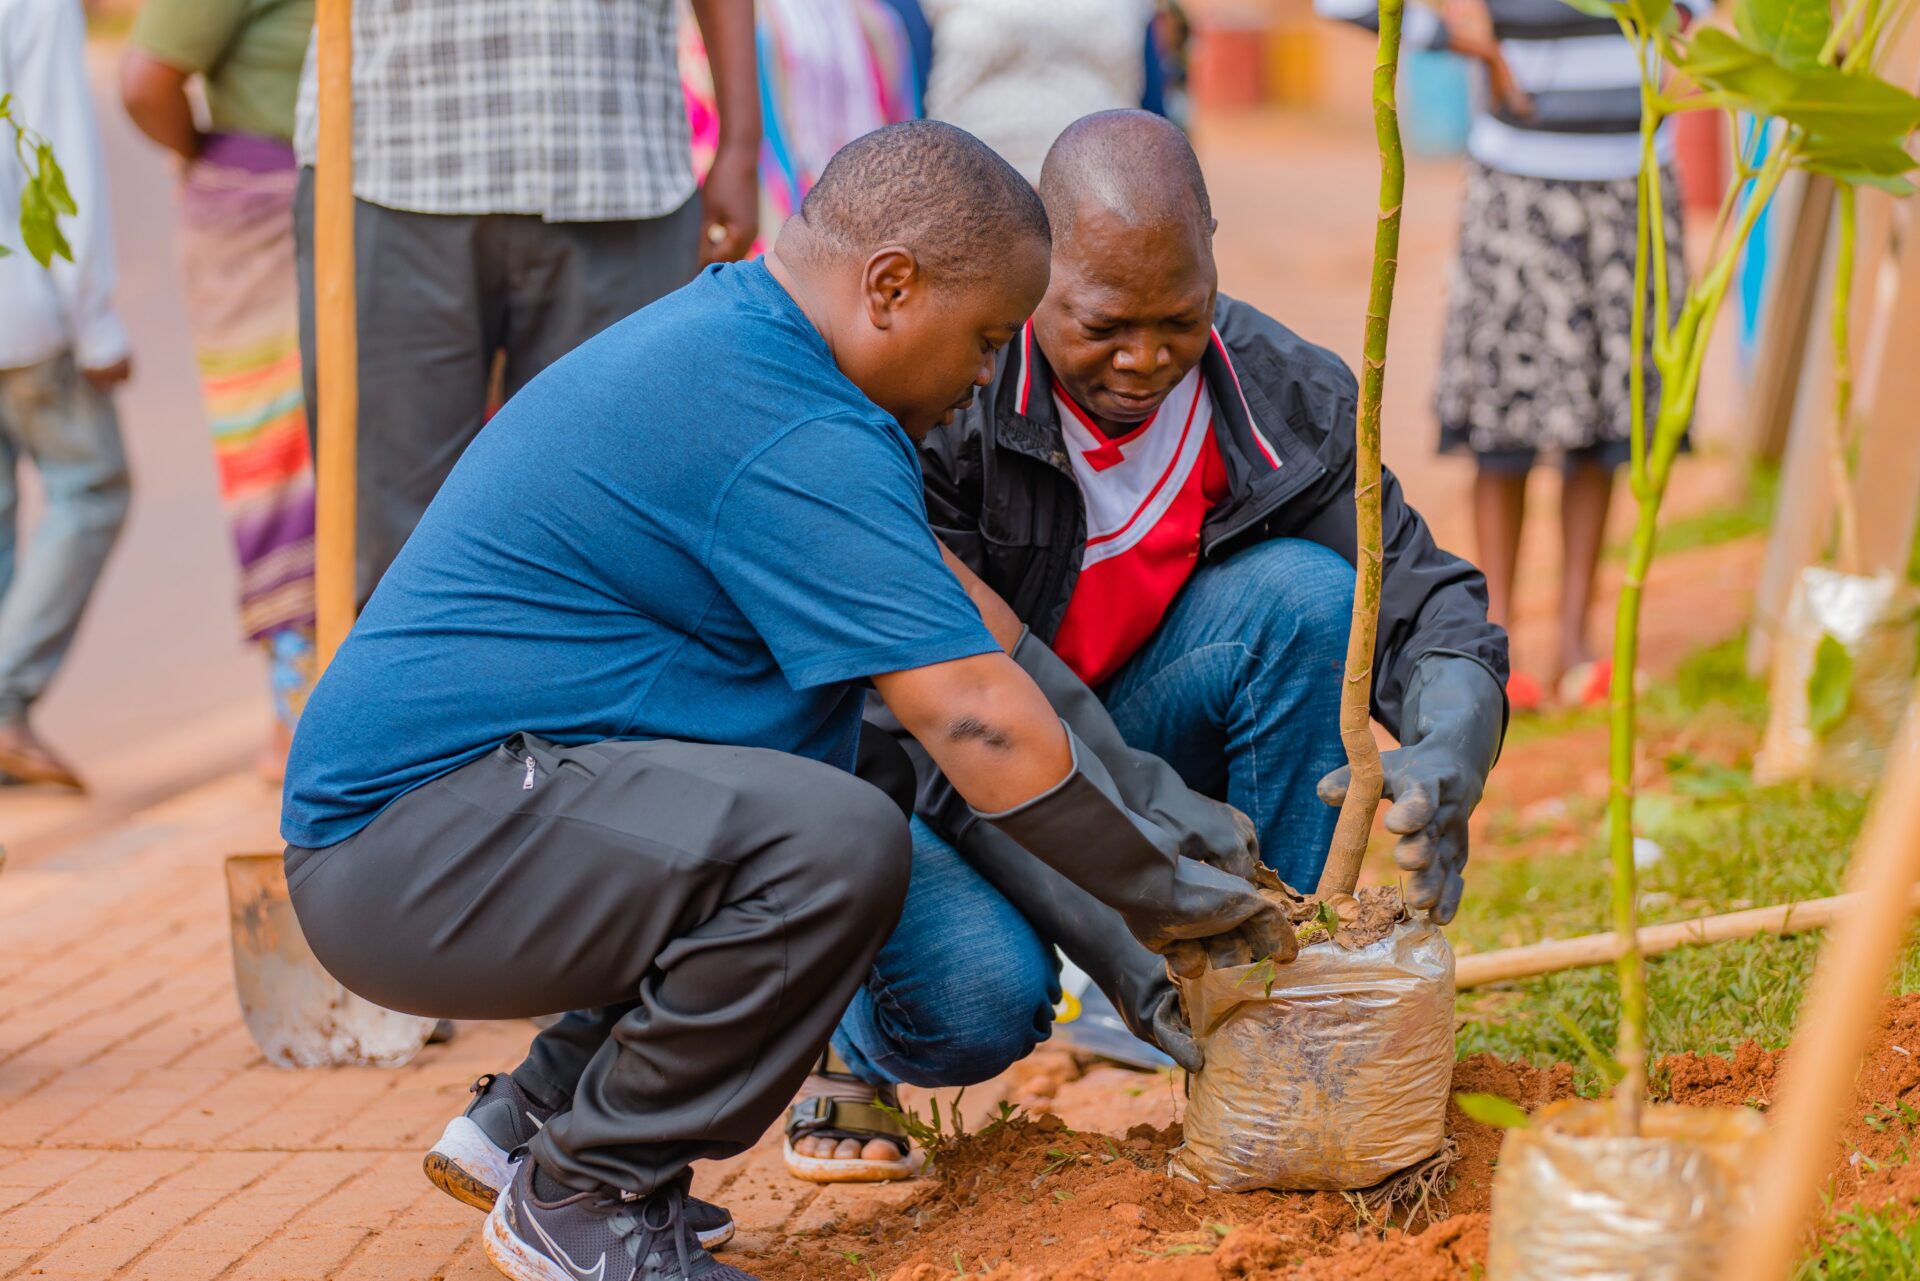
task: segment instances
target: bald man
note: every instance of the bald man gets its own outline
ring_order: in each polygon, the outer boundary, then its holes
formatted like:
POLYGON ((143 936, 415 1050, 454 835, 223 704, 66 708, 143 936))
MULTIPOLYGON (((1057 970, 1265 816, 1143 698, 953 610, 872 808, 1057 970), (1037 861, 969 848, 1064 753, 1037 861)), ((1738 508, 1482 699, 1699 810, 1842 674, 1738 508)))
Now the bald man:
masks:
POLYGON ((908 816, 855 772, 865 690, 874 689, 984 819, 1112 904, 1148 945, 1165 950, 1235 931, 1251 942, 1275 916, 1243 876, 1189 856, 1242 857, 1231 837, 1207 851, 1126 806, 1098 752, 1078 742, 1005 650, 1019 635, 990 629, 928 529, 913 445, 970 400, 1045 289, 1049 232, 1035 191, 983 144, 951 126, 918 121, 877 131, 838 152, 764 260, 718 267, 584 344, 517 394, 462 457, 311 698, 294 741, 282 818, 290 896, 312 950, 344 985, 385 1007, 440 1017, 512 1018, 571 1008, 512 1072, 486 1075, 424 1161, 428 1177, 458 1200, 491 1209, 482 1236, 489 1259, 517 1281, 748 1281, 706 1253, 733 1232, 725 1210, 687 1197, 692 1162, 735 1154, 759 1139, 807 1073, 898 911, 908 878, 908 816))
MULTIPOLYGON (((1250 817, 1263 859, 1292 886, 1316 886, 1346 783, 1337 717, 1353 590, 1355 377, 1339 359, 1217 288, 1211 207, 1200 165, 1181 131, 1146 112, 1089 115, 1065 130, 1047 157, 1039 186, 1054 234, 1049 290, 976 404, 921 443, 926 499, 935 531, 1028 630, 1013 653, 1084 742, 1128 746, 1146 763, 1114 775, 1134 780, 1136 813, 1191 812, 1181 782, 1250 817)), ((837 1161, 842 1178, 892 1166, 904 1153, 856 1121, 898 1084, 958 1085, 992 1076, 1046 1037, 1058 992, 1053 945, 1087 972, 1133 1031, 1191 1069, 1200 1058, 1177 1015, 1160 960, 1131 942, 1120 918, 972 817, 933 763, 909 744, 919 773, 912 882, 903 916, 833 1038, 835 1058, 807 1087, 831 1100, 796 1110, 797 1155, 837 1161), (849 1122, 836 1128, 814 1124, 824 1110, 849 1122)), ((1468 824, 1505 729, 1506 636, 1487 620, 1484 578, 1472 565, 1440 549, 1389 472, 1382 492, 1385 555, 1372 710, 1404 746, 1385 757, 1388 817, 1411 904, 1447 922, 1461 900, 1468 824)))

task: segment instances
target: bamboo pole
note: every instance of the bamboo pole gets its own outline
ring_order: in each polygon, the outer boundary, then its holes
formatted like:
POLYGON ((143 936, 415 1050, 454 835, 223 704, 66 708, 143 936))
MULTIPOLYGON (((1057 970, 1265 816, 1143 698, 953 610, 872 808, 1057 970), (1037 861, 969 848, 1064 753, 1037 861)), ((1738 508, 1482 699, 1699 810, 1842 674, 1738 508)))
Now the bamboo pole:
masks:
POLYGON ((1829 937, 1808 990, 1775 1105, 1772 1140, 1755 1179, 1756 1211, 1745 1230, 1734 1235, 1721 1275, 1727 1281, 1765 1281, 1788 1277, 1802 1244, 1804 1228, 1832 1162, 1839 1126, 1886 992, 1886 982, 1906 935, 1910 888, 1920 872, 1920 722, 1911 705, 1853 862, 1849 882, 1858 900, 1829 937))
MULTIPOLYGON (((1765 935, 1781 936, 1826 928, 1858 903, 1857 895, 1845 894, 1703 917, 1640 928, 1639 951, 1645 957, 1687 946, 1745 939, 1765 935)), ((1463 989, 1569 970, 1615 963, 1622 950, 1619 935, 1607 932, 1461 956, 1456 963, 1456 988, 1463 989)), ((1920 910, 1920 885, 1909 891, 1906 911, 1920 910)))
POLYGON ((357 346, 354 262, 353 134, 351 0, 318 0, 316 7, 318 119, 314 220, 316 375, 318 406, 316 465, 316 587, 318 663, 324 669, 352 626, 356 607, 355 538, 357 471, 357 346))
POLYGON ((1380 163, 1380 182, 1355 445, 1356 579, 1340 713, 1340 730, 1351 773, 1318 892, 1351 894, 1357 883, 1383 787, 1380 753, 1371 729, 1371 693, 1383 561, 1381 501, 1381 418, 1388 330, 1396 275, 1404 184, 1404 159, 1397 115, 1396 89, 1404 0, 1380 0, 1377 54, 1371 93, 1380 163))

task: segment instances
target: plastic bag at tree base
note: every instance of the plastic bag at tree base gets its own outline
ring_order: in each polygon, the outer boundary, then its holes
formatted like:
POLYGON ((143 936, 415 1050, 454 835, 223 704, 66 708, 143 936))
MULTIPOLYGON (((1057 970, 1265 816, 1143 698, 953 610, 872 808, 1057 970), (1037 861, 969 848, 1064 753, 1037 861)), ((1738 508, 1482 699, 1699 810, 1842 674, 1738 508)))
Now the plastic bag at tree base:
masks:
POLYGON ((1644 1109, 1640 1138, 1610 1135, 1611 1107, 1603 1102, 1569 1100, 1541 1110, 1530 1129, 1510 1131, 1503 1142, 1494 1179, 1488 1281, 1688 1281, 1715 1276, 1730 1236, 1750 1213, 1751 1174, 1758 1161, 1765 1123, 1754 1110, 1656 1105, 1644 1109))
POLYGON ((1778 630, 1769 693, 1769 721, 1754 766, 1755 781, 1767 784, 1812 777, 1843 785, 1868 785, 1880 776, 1887 749, 1911 693, 1916 646, 1916 614, 1920 601, 1913 590, 1890 575, 1863 577, 1816 567, 1801 571, 1778 630), (1818 682, 1814 681, 1822 643, 1829 636, 1844 652, 1818 682), (1814 685, 1830 685, 1820 693, 1834 702, 1828 710, 1814 707, 1814 685), (1830 727, 1818 723, 1819 715, 1834 708, 1843 709, 1830 727))
POLYGON ((1304 948, 1293 962, 1273 967, 1258 964, 1209 971, 1199 979, 1178 981, 1207 1065, 1190 1080, 1183 1143, 1172 1155, 1172 1173, 1227 1191, 1365 1189, 1433 1155, 1442 1146, 1454 1058, 1454 957, 1439 929, 1423 919, 1402 922, 1374 943, 1348 951, 1329 941, 1304 948))

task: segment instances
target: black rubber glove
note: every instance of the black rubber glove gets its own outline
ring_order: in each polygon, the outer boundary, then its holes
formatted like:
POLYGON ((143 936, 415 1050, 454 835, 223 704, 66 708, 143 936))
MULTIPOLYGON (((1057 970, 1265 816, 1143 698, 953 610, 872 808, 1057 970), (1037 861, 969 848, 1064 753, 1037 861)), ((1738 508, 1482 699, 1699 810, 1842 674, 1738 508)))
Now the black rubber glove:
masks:
MULTIPOLYGON (((1464 888, 1463 872, 1469 854, 1468 819, 1479 802, 1505 732, 1506 704, 1503 691, 1488 670, 1476 661, 1455 655, 1429 654, 1418 661, 1405 694, 1403 718, 1404 746, 1383 754, 1384 796, 1394 802, 1384 819, 1387 830, 1401 837, 1395 853, 1396 866, 1411 875, 1406 898, 1410 907, 1427 909, 1433 920, 1444 925, 1455 916, 1464 888)), ((1337 807, 1344 800, 1349 779, 1349 767, 1343 766, 1321 779, 1317 793, 1325 803, 1337 807)))
POLYGON ((1180 854, 1171 832, 1127 810, 1104 763, 1064 724, 1074 759, 1068 776, 1046 792, 1010 810, 992 814, 973 812, 977 820, 987 822, 1119 913, 1134 936, 1150 950, 1165 955, 1184 940, 1211 939, 1236 932, 1250 939, 1292 938, 1291 927, 1277 907, 1265 901, 1245 878, 1180 854))
POLYGON ((1170 765, 1156 756, 1128 745, 1101 700, 1051 649, 1026 630, 1009 656, 1032 678, 1058 714, 1109 771, 1121 802, 1171 836, 1177 852, 1251 880, 1259 863, 1257 835, 1251 821, 1230 806, 1191 790, 1170 765))
POLYGON ((1061 949, 1109 998, 1131 1032, 1159 1048, 1190 1072, 1199 1070, 1204 1061, 1190 1031, 1161 957, 1143 947, 1133 936, 1120 914, 1101 902, 988 823, 974 823, 958 846, 970 865, 1021 911, 1042 938, 1061 949))
MULTIPOLYGON (((1188 1071, 1198 1071, 1204 1061, 1188 1026, 1163 959, 1137 942, 1122 916, 989 823, 980 822, 928 761, 922 767, 920 810, 938 831, 957 833, 953 841, 967 860, 1034 925, 1040 936, 1061 949, 1104 992, 1133 1033, 1160 1048, 1188 1071)), ((1012 651, 1012 657, 1029 674, 1081 742, 1105 763, 1123 803, 1166 833, 1180 853, 1246 877, 1258 863, 1258 844, 1251 822, 1231 807, 1191 791, 1165 761, 1127 745, 1100 699, 1045 645, 1027 632, 1012 651)), ((871 723, 862 741, 892 727, 882 710, 870 708, 871 723)))

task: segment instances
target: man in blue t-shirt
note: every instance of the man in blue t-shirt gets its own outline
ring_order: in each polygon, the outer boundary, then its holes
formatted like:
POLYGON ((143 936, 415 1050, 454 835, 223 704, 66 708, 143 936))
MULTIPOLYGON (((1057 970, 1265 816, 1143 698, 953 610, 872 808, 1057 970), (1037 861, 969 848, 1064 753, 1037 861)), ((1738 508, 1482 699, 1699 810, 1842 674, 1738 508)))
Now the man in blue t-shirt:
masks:
MULTIPOLYGON (((734 1154, 757 1140, 807 1074, 900 910, 911 856, 902 807, 855 773, 862 702, 870 686, 981 817, 1114 908, 1147 946, 1192 958, 1199 939, 1276 953, 1291 941, 1283 923, 1239 875, 1182 855, 1179 836, 1129 811, 1103 760, 1065 727, 947 566, 926 519, 913 443, 968 402, 1046 287, 1046 217, 1033 190, 976 139, 925 121, 879 130, 839 153, 764 261, 718 268, 603 333, 535 379, 487 427, 456 466, 309 701, 289 761, 283 822, 291 897, 316 955, 349 988, 388 1007, 444 1018, 507 1018, 571 1009, 511 1075, 485 1077, 428 1159, 428 1175, 463 1201, 491 1208, 483 1239, 496 1266, 516 1279, 742 1278, 701 1249, 732 1233, 726 1212, 686 1197, 690 1161, 734 1154)), ((1197 854, 1238 866, 1229 840, 1197 854)))

